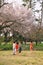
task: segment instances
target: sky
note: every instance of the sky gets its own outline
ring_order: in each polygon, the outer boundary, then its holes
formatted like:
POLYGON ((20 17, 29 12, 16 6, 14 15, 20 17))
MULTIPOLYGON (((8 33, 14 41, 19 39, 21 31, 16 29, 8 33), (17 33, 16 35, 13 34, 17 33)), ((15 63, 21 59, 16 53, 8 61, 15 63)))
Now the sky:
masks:
POLYGON ((35 10, 39 10, 38 14, 37 12, 35 13, 36 17, 42 18, 41 17, 41 13, 40 9, 41 11, 41 6, 39 2, 37 2, 35 8, 35 10))
POLYGON ((35 12, 35 16, 37 19, 41 18, 41 13, 42 5, 40 3, 43 1, 41 0, 32 0, 32 3, 35 2, 34 6, 33 4, 34 11, 37 10, 40 12, 35 12))

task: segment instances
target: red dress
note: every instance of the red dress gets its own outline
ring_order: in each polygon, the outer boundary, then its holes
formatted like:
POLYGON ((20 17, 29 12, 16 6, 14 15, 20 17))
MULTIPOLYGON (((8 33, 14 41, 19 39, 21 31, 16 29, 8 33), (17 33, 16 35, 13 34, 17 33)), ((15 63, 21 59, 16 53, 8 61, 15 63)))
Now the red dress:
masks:
POLYGON ((16 44, 16 50, 18 50, 19 46, 20 45, 16 44))

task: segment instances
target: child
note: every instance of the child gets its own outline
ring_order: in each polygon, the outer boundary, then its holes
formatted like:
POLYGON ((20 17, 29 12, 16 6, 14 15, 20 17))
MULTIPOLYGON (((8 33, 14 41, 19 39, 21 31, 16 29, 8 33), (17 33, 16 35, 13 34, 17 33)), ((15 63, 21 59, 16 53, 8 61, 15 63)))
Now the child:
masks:
POLYGON ((17 54, 16 53, 16 42, 13 42, 13 55, 17 54))
POLYGON ((19 41, 19 52, 20 54, 22 50, 21 46, 21 43, 19 41))
POLYGON ((16 44, 16 51, 18 51, 19 45, 18 41, 16 44))
POLYGON ((34 50, 33 49, 33 42, 31 40, 30 47, 30 51, 34 50))

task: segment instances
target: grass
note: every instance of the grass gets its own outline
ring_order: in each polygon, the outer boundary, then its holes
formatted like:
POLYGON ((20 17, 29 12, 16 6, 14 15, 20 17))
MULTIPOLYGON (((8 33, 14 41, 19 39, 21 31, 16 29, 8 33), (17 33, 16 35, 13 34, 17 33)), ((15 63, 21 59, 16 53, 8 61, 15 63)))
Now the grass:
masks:
POLYGON ((15 55, 12 54, 12 51, 0 51, 0 65, 43 65, 43 51, 22 51, 20 54, 18 53, 15 55))

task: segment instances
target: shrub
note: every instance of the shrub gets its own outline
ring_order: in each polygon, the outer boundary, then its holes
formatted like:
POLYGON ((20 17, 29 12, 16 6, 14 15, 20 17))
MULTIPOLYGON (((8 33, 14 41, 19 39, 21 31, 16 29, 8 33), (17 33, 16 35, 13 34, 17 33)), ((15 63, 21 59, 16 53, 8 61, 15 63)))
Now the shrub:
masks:
POLYGON ((3 44, 5 45, 0 45, 0 50, 11 50, 12 48, 12 44, 3 44))

